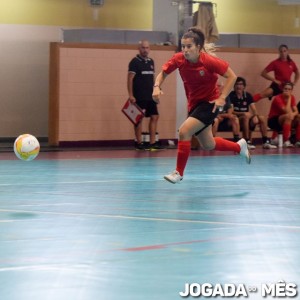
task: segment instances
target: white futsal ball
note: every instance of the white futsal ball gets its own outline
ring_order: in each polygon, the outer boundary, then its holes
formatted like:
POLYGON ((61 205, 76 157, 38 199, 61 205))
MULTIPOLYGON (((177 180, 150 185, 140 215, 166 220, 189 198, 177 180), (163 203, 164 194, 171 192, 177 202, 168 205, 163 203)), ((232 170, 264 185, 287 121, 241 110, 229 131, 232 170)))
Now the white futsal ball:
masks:
POLYGON ((36 158, 39 153, 40 149, 40 145, 36 137, 32 135, 28 134, 23 134, 19 136, 18 136, 14 143, 14 151, 16 156, 20 159, 24 161, 30 161, 36 158))

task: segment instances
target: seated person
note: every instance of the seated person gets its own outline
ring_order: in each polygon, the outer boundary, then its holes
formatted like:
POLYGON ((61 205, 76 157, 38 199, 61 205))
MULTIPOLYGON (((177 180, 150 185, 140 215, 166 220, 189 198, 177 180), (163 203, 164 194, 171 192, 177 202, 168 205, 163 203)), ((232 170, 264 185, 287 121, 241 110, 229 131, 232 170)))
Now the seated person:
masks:
POLYGON ((251 131, 254 131, 256 125, 259 125, 262 137, 263 145, 263 149, 273 149, 278 148, 274 145, 271 145, 269 138, 267 136, 267 122, 264 116, 258 115, 255 104, 253 101, 252 95, 245 90, 246 86, 246 80, 238 76, 234 86, 234 90, 228 96, 234 108, 234 113, 239 119, 241 128, 243 132, 243 138, 247 141, 249 149, 255 149, 255 146, 251 142, 251 131))
POLYGON ((231 131, 232 129, 234 141, 236 142, 240 139, 239 137, 240 127, 239 120, 236 115, 233 114, 233 107, 231 103, 230 102, 229 98, 226 99, 226 104, 224 105, 223 110, 219 112, 218 116, 214 119, 214 124, 213 122, 212 130, 213 136, 216 136, 217 131, 231 131))
POLYGON ((296 130, 295 138, 296 140, 295 145, 300 148, 300 116, 296 105, 296 101, 294 95, 292 94, 293 90, 293 84, 290 82, 288 82, 283 85, 283 92, 275 97, 274 98, 271 105, 268 120, 268 126, 275 131, 283 133, 283 147, 287 148, 290 147, 294 147, 290 140, 291 132, 292 128, 296 130))

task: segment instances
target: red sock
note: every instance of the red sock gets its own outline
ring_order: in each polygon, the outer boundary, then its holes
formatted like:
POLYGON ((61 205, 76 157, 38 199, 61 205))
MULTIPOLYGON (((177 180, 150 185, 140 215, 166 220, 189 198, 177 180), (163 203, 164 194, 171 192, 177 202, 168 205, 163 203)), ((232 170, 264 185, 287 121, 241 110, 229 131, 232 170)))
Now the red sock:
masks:
POLYGON ((184 172, 190 153, 191 149, 191 141, 178 141, 177 161, 176 169, 180 174, 182 177, 184 172))
POLYGON ((300 124, 298 124, 296 128, 296 142, 300 141, 300 124))
POLYGON ((262 98, 261 94, 255 94, 253 97, 253 101, 256 102, 257 102, 262 99, 262 98))
POLYGON ((291 129, 291 124, 287 123, 284 123, 282 127, 283 127, 283 139, 284 143, 285 141, 289 140, 291 129))
POLYGON ((216 144, 215 146, 215 150, 224 151, 233 151, 239 153, 240 153, 240 149, 241 151, 239 144, 236 143, 219 137, 215 137, 214 139, 216 144))

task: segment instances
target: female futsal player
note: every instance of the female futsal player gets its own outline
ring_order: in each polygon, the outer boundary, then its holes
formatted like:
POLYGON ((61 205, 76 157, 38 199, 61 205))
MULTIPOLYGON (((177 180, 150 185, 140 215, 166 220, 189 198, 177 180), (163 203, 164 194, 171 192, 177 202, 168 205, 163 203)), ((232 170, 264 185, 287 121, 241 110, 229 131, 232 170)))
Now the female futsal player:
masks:
POLYGON ((300 148, 300 117, 296 103, 296 99, 292 93, 293 89, 293 84, 290 82, 288 82, 283 85, 283 93, 276 96, 273 100, 270 109, 268 120, 268 126, 275 131, 278 132, 282 131, 283 135, 283 147, 287 148, 295 146, 290 142, 291 130, 295 128, 296 136, 296 146, 300 148))
POLYGON ((275 60, 271 61, 266 68, 262 71, 261 76, 268 80, 272 81, 271 85, 261 92, 253 96, 254 103, 264 98, 269 98, 270 101, 273 96, 283 93, 283 84, 286 82, 292 82, 292 75, 294 72, 294 78, 293 85, 295 85, 299 79, 299 73, 298 68, 294 61, 291 58, 289 54, 287 45, 281 44, 278 49, 279 53, 279 57, 275 60), (274 76, 269 75, 270 71, 274 73, 274 76))
POLYGON ((161 86, 168 74, 178 69, 182 78, 188 102, 188 117, 180 127, 179 131, 179 135, 176 170, 163 177, 168 181, 172 183, 178 183, 183 179, 183 175, 190 152, 192 135, 196 135, 199 140, 201 147, 206 150, 233 151, 246 158, 247 163, 251 162, 250 154, 248 150, 246 141, 242 139, 235 143, 219 137, 213 137, 212 132, 212 124, 214 119, 225 104, 225 99, 231 90, 236 80, 236 76, 229 66, 228 63, 210 54, 208 48, 209 45, 205 44, 205 37, 202 31, 195 27, 191 27, 182 37, 181 42, 182 52, 175 54, 168 62, 163 65, 162 70, 158 75, 155 81, 153 92, 153 99, 158 102, 161 94, 161 86), (218 74, 222 76, 226 79, 221 95, 217 86, 218 74))

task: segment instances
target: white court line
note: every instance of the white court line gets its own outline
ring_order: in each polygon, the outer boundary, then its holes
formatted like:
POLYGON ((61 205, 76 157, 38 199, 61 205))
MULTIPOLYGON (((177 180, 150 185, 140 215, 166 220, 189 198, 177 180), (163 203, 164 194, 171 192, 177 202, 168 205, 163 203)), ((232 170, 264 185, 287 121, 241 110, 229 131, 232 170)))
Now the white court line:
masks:
POLYGON ((70 272, 78 273, 78 270, 84 270, 89 268, 89 266, 85 265, 80 266, 76 266, 61 264, 54 264, 52 265, 36 265, 22 266, 8 267, 4 267, 0 268, 0 272, 15 271, 22 271, 26 270, 37 271, 60 271, 63 269, 67 271, 72 271, 70 272))
POLYGON ((295 229, 299 230, 300 226, 285 225, 271 224, 260 224, 244 223, 222 222, 210 221, 192 220, 178 219, 158 218, 152 217, 154 218, 146 217, 132 216, 118 215, 96 214, 75 213, 61 212, 50 212, 30 210, 20 210, 0 209, 0 212, 21 213, 27 213, 51 215, 65 216, 72 217, 79 217, 102 218, 120 219, 129 220, 149 221, 156 222, 162 222, 185 223, 202 224, 221 225, 225 225, 246 227, 269 228, 295 229))
MULTIPOLYGON (((60 181, 48 182, 44 182, 12 183, 0 183, 0 186, 23 186, 46 185, 50 185, 69 184, 73 184, 96 183, 102 183, 125 182, 151 182, 156 181, 167 182, 163 179, 136 179, 128 180, 121 179, 117 180, 105 180, 83 181, 60 181)), ((190 175, 186 182, 205 180, 205 179, 216 178, 224 180, 231 181, 237 178, 239 181, 252 179, 253 181, 253 176, 239 176, 217 175, 207 175, 200 177, 196 179, 192 178, 194 175, 190 175)), ((275 179, 296 180, 300 180, 300 177, 290 176, 255 176, 255 180, 260 179, 266 179, 270 180, 275 179)))

